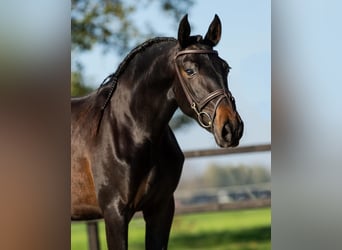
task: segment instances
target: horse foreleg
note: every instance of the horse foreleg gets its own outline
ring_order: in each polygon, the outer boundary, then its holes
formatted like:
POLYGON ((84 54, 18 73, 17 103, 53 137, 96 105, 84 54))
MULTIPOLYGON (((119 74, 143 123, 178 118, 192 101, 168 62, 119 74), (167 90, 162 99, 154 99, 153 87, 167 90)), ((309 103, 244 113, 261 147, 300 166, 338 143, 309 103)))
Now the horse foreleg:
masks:
POLYGON ((128 221, 127 216, 121 213, 115 208, 109 208, 104 211, 104 215, 106 234, 108 250, 126 250, 128 247, 128 221))
POLYGON ((174 213, 175 206, 174 205, 174 200, 173 195, 169 200, 159 206, 151 207, 148 209, 144 209, 143 213, 146 224, 146 229, 145 242, 146 250, 167 250, 168 241, 174 213))

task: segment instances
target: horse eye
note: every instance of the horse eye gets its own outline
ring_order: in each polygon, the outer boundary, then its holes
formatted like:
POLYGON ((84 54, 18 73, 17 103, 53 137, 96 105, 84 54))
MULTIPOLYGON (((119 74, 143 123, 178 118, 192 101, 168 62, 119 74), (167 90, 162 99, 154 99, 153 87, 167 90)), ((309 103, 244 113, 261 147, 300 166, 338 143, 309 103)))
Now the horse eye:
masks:
POLYGON ((195 71, 192 69, 185 69, 185 71, 187 74, 187 75, 191 76, 195 74, 195 71))

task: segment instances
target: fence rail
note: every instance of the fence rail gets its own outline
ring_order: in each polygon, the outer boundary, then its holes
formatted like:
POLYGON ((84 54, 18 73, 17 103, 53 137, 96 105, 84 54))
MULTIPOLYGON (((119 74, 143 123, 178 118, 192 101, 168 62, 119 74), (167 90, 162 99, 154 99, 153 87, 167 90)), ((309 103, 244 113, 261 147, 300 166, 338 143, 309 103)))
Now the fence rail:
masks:
MULTIPOLYGON (((219 149, 209 149, 203 150, 185 151, 183 152, 186 159, 187 158, 204 157, 213 156, 234 154, 245 153, 250 153, 271 151, 271 144, 260 144, 262 145, 243 146, 235 148, 219 149)), ((270 200, 255 200, 243 202, 226 204, 217 204, 204 206, 192 207, 176 209, 176 214, 185 213, 199 212, 208 211, 215 211, 225 209, 233 209, 244 208, 259 207, 270 206, 271 202, 270 200)), ((98 220, 91 221, 87 221, 87 228, 88 236, 89 250, 99 250, 100 248, 99 238, 98 231, 98 220)))
POLYGON ((185 158, 204 157, 221 155, 225 155, 241 153, 248 153, 261 152, 270 151, 271 149, 271 144, 263 144, 261 145, 241 146, 242 147, 233 148, 229 148, 211 149, 201 150, 185 151, 184 154, 185 158))

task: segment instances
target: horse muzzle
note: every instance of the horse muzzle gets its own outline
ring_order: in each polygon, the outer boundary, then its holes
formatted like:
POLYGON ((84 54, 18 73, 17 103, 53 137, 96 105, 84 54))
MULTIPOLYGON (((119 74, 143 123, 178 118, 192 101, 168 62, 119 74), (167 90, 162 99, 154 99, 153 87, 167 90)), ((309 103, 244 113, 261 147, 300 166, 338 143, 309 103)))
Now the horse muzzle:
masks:
POLYGON ((233 147, 238 146, 240 140, 242 136, 244 127, 243 122, 237 112, 232 110, 229 106, 222 104, 217 107, 216 112, 215 118, 213 122, 213 127, 212 131, 214 135, 216 143, 221 147, 233 147))

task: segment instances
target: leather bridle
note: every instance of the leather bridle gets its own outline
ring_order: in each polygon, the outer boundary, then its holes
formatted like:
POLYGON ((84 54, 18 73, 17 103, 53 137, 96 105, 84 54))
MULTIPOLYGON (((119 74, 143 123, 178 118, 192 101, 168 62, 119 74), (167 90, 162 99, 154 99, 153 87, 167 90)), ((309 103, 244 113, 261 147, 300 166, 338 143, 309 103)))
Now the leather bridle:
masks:
POLYGON ((197 115, 198 120, 200 125, 205 128, 209 128, 212 129, 214 119, 216 114, 216 110, 220 102, 226 97, 228 101, 231 95, 228 91, 223 88, 214 91, 210 93, 204 98, 199 102, 197 102, 195 97, 192 94, 189 88, 186 84, 179 70, 178 66, 176 62, 177 57, 186 54, 218 54, 218 52, 214 50, 185 50, 177 53, 174 58, 175 66, 178 77, 185 95, 191 107, 197 115), (204 111, 203 110, 208 103, 217 98, 218 98, 215 104, 213 114, 211 115, 204 111), (204 120, 205 116, 208 121, 207 124, 204 120))

